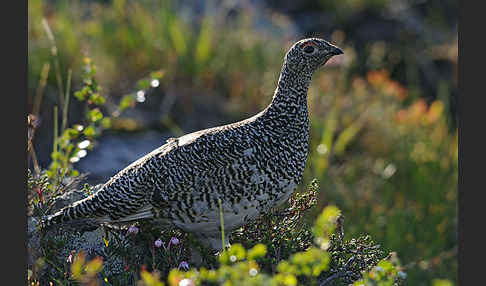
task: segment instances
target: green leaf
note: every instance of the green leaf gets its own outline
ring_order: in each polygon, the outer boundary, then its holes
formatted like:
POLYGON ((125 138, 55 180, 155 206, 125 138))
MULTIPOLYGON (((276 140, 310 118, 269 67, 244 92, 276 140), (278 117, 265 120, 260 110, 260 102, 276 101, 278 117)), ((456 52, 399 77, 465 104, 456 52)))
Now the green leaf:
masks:
POLYGON ((288 275, 283 275, 282 279, 282 283, 286 286, 293 286, 297 285, 297 281, 298 282, 295 276, 291 274, 286 274, 288 275))
POLYGON ((140 275, 144 283, 148 286, 163 286, 164 284, 165 283, 161 282, 157 276, 145 270, 140 271, 140 275))
POLYGON ((389 261, 385 260, 381 260, 378 264, 378 266, 382 268, 385 272, 389 272, 393 270, 394 268, 393 264, 389 261))
POLYGON ((175 19, 169 22, 169 31, 172 43, 177 55, 181 57, 185 55, 187 50, 186 40, 185 39, 182 22, 179 20, 175 19))
POLYGON ((83 267, 85 260, 85 256, 84 252, 80 251, 75 257, 73 262, 71 266, 71 274, 73 278, 73 279, 78 280, 81 278, 82 274, 83 267))
POLYGON ((85 128, 83 132, 85 136, 90 137, 94 137, 96 134, 95 128, 93 126, 89 126, 85 128))
POLYGON ((101 124, 104 128, 109 129, 111 126, 111 119, 107 117, 106 117, 102 119, 101 124))
POLYGON ((445 279, 434 279, 432 282, 432 286, 453 286, 454 284, 453 285, 452 281, 445 279))
POLYGON ((86 274, 90 277, 92 277, 101 271, 103 267, 103 260, 100 258, 102 257, 96 257, 96 258, 92 260, 88 263, 87 264, 85 268, 86 270, 86 274))
POLYGON ((141 90, 150 88, 150 80, 148 79, 144 79, 137 81, 137 85, 136 83, 137 88, 141 90))
POLYGON ((98 94, 100 93, 94 93, 90 96, 90 100, 93 104, 100 105, 101 105, 105 103, 105 98, 102 96, 98 94))
POLYGON ((219 259, 222 264, 225 264, 234 263, 238 261, 244 260, 246 257, 246 250, 241 244, 237 243, 231 246, 230 249, 227 250, 222 253, 219 259))
POLYGON ((79 131, 76 129, 71 128, 67 128, 67 130, 66 128, 63 134, 63 138, 64 136, 69 139, 74 139, 79 135, 79 131))
POLYGON ((337 220, 341 212, 337 207, 333 205, 328 205, 330 206, 325 207, 315 222, 312 230, 316 238, 316 243, 319 244, 322 249, 327 249, 329 241, 329 236, 334 232, 336 225, 337 220))
POLYGON ((83 101, 85 100, 88 95, 91 91, 91 89, 89 87, 85 86, 84 88, 79 91, 75 92, 74 95, 78 100, 83 101))
POLYGON ((358 119, 344 130, 344 131, 341 132, 336 140, 334 147, 334 152, 338 155, 342 155, 344 152, 346 148, 352 141, 355 138, 359 131, 361 131, 366 121, 364 120, 360 120, 358 119))
POLYGON ((78 100, 83 101, 85 97, 83 93, 80 91, 76 91, 74 94, 74 95, 78 100))
POLYGON ((266 245, 262 244, 258 244, 248 251, 248 259, 250 260, 254 260, 259 258, 263 258, 266 254, 267 253, 267 249, 266 245))
POLYGON ((51 154, 51 158, 54 160, 59 160, 62 156, 63 155, 59 152, 52 152, 51 154))
POLYGON ((196 46, 196 50, 195 59, 198 64, 202 64, 208 59, 210 55, 211 45, 211 36, 212 29, 210 21, 209 23, 209 18, 205 18, 201 26, 201 29, 199 34, 198 41, 196 46))
POLYGON ((120 102, 120 108, 119 106, 120 111, 122 111, 127 108, 132 107, 135 105, 135 97, 132 95, 125 95, 127 96, 123 96, 120 102))
POLYGON ((158 70, 160 71, 155 71, 150 74, 150 77, 154 79, 158 79, 158 80, 162 79, 165 74, 163 70, 158 70))
POLYGON ((242 260, 246 258, 246 250, 241 244, 237 243, 235 244, 233 244, 228 251, 230 255, 232 255, 236 256, 237 260, 242 260))
POLYGON ((100 108, 96 108, 91 110, 87 113, 87 116, 88 120, 95 123, 96 122, 97 122, 103 118, 103 115, 99 109, 100 108))

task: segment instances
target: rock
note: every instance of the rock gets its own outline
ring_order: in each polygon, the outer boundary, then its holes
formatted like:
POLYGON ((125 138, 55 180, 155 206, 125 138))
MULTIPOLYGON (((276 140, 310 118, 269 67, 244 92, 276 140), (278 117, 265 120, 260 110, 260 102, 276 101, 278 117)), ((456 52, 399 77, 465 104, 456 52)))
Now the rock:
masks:
POLYGON ((87 183, 93 184, 106 182, 112 176, 134 161, 148 153, 154 149, 164 144, 166 140, 170 137, 170 135, 152 131, 142 133, 130 135, 106 135, 101 138, 92 151, 88 152, 88 155, 77 163, 76 168, 83 173, 88 173, 87 179, 87 183))
MULTIPOLYGON (((103 259, 103 270, 107 276, 113 276, 124 272, 124 263, 122 259, 115 255, 106 256, 104 241, 105 232, 103 227, 99 227, 92 231, 88 231, 80 232, 73 228, 68 226, 59 227, 49 230, 43 234, 39 231, 38 226, 39 218, 33 217, 28 217, 28 228, 27 232, 28 236, 27 248, 28 252, 28 269, 32 269, 37 260, 43 256, 43 243, 49 246, 44 249, 44 251, 51 251, 55 249, 55 256, 58 261, 63 262, 67 261, 72 251, 78 251, 82 250, 86 255, 88 261, 98 256, 103 259)), ((57 198, 54 209, 59 209, 87 196, 82 190, 73 190, 57 198)), ((45 263, 40 274, 51 273, 55 271, 45 263)), ((98 185, 91 188, 94 192, 102 185, 98 185)))

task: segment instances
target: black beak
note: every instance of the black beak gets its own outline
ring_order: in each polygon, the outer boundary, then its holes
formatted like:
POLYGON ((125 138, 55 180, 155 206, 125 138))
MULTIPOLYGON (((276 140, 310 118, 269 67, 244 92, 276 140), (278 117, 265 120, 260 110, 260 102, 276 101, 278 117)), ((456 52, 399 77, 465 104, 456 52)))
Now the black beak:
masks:
POLYGON ((331 51, 329 52, 333 55, 340 55, 344 53, 341 49, 335 46, 333 46, 331 51))

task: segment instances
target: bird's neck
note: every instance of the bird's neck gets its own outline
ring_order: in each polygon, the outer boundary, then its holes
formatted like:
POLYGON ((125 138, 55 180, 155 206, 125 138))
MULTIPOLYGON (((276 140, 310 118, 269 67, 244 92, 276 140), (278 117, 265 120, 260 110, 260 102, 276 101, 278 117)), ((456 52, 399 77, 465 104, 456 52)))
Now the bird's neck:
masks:
POLYGON ((308 117, 307 102, 307 94, 311 79, 311 75, 297 73, 284 64, 272 101, 266 111, 266 115, 279 120, 285 119, 294 121, 296 120, 300 120, 308 117))

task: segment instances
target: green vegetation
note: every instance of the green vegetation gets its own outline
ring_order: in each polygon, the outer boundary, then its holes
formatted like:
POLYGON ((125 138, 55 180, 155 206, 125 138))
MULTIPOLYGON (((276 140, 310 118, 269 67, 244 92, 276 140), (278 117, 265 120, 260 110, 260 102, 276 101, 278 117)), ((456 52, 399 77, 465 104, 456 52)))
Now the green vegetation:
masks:
MULTIPOLYGON (((88 260, 82 252, 75 252, 70 262, 56 260, 54 253, 63 242, 46 241, 45 258, 29 269, 29 283, 52 282, 61 286, 77 280, 89 285, 124 285, 141 281, 147 285, 176 285, 186 277, 203 285, 262 285, 318 285, 325 281, 363 285, 390 285, 404 279, 407 285, 454 285, 457 281, 457 234, 458 132, 450 123, 448 100, 454 81, 437 83, 437 94, 429 95, 415 81, 399 82, 386 55, 386 46, 371 42, 370 49, 360 52, 354 48, 352 39, 335 30, 331 40, 344 49, 346 55, 328 65, 314 76, 309 93, 311 124, 311 147, 302 184, 287 206, 232 234, 230 240, 233 246, 217 258, 202 251, 207 259, 198 272, 192 265, 184 272, 194 241, 189 235, 174 229, 158 229, 146 223, 137 224, 138 233, 127 235, 111 230, 106 238, 106 251, 127 258, 125 276, 106 279, 99 259, 88 260), (364 58, 371 63, 364 72, 357 66, 364 58), (340 222, 338 212, 346 217, 346 233, 340 222), (164 250, 173 237, 181 243, 171 245, 171 251, 164 250), (48 266, 56 269, 43 276, 40 270, 48 266), (163 246, 154 246, 159 238, 163 246), (133 253, 147 253, 140 258, 133 253)), ((30 0, 28 11, 29 152, 32 169, 28 171, 29 215, 41 215, 51 211, 56 197, 77 186, 85 177, 76 170, 76 164, 105 132, 119 133, 148 128, 127 114, 128 110, 144 106, 136 92, 155 97, 167 91, 190 90, 224 99, 232 120, 252 115, 268 104, 278 78, 284 53, 293 41, 284 41, 282 36, 254 30, 252 12, 239 13, 231 21, 219 15, 205 15, 191 20, 176 12, 175 1, 52 1, 30 0), (35 143, 41 140, 49 141, 51 163, 42 167, 37 161, 35 143)), ((349 11, 331 1, 320 1, 329 9, 335 9, 341 23, 368 6, 379 10, 390 1, 343 1, 360 4, 349 11)), ((451 40, 448 44, 429 48, 452 62, 456 61, 457 42, 451 40)), ((160 128, 181 133, 176 116, 170 113, 160 119, 160 128)), ((416 67, 409 64, 407 72, 412 79, 416 67)), ((190 99, 184 103, 189 110, 194 103, 190 99)), ((275 18, 274 26, 284 25, 275 18)))

